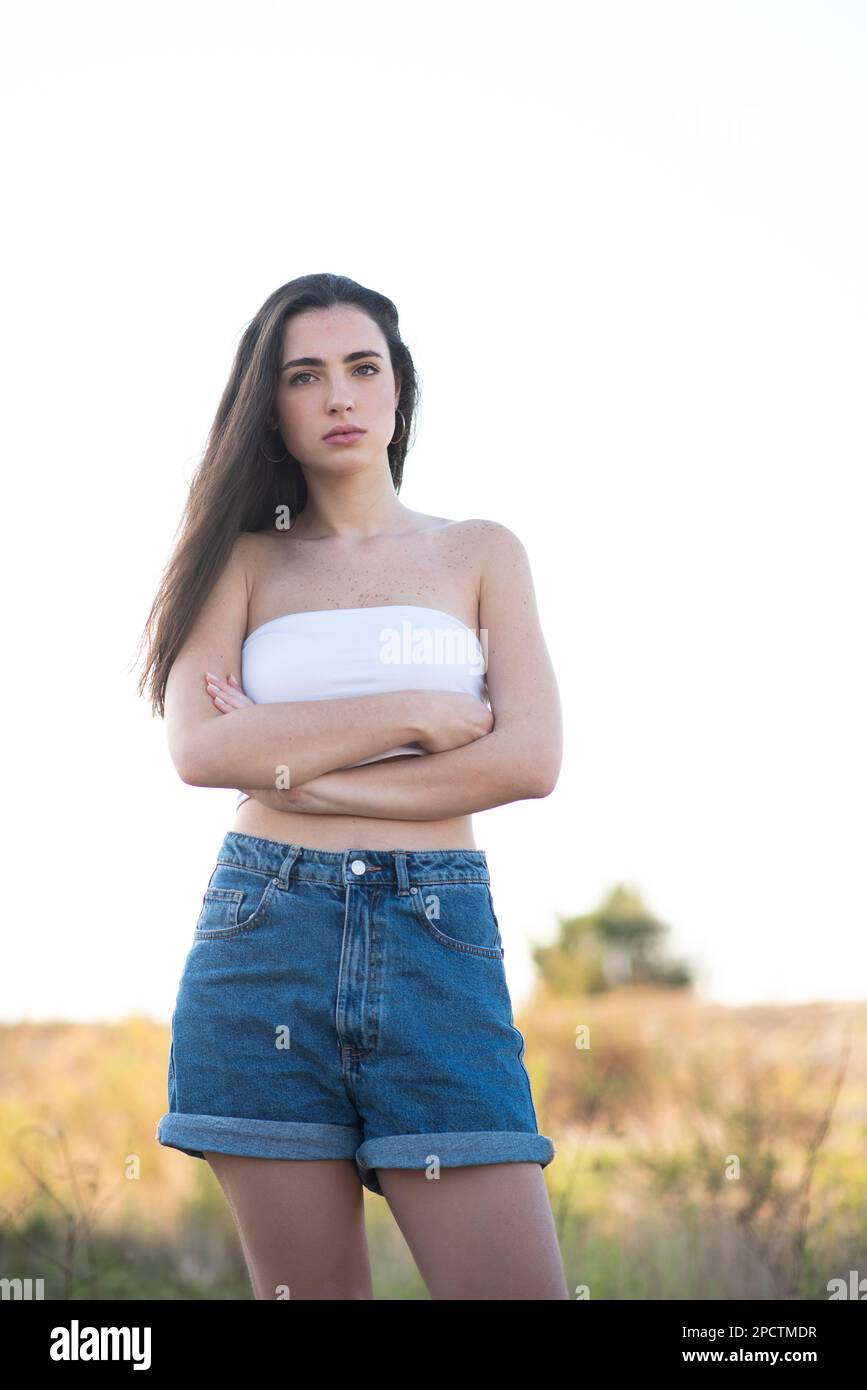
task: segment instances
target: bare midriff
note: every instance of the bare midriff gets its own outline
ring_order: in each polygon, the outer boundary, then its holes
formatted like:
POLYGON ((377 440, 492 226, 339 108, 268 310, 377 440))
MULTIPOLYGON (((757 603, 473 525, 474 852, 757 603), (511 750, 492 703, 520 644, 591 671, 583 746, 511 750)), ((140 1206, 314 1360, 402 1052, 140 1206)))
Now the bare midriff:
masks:
MULTIPOLYGON (((328 850, 363 849, 369 850, 477 848, 473 831, 472 816, 461 816, 443 820, 401 820, 288 812, 272 809, 251 798, 240 804, 231 827, 235 832, 286 843, 328 850)), ((421 756, 409 754, 383 760, 383 765, 407 761, 420 762, 421 756)))

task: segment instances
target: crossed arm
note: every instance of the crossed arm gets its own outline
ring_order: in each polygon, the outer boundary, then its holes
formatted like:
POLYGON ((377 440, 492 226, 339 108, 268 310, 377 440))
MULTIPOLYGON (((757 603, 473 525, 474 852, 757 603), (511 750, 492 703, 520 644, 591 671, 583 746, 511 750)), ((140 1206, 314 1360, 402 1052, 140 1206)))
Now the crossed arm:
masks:
POLYGON ((513 733, 495 728, 490 733, 456 749, 401 759, 383 760, 362 767, 330 771, 292 789, 268 791, 243 789, 249 796, 274 809, 316 814, 338 814, 402 820, 438 820, 469 814, 520 799, 547 795, 552 788, 528 764, 513 733))
MULTIPOLYGON (((482 525, 485 556, 480 585, 480 627, 487 636, 487 686, 495 723, 490 733, 449 751, 376 762, 355 768, 333 770, 287 790, 241 789, 268 807, 302 813, 348 815, 401 820, 438 820, 472 813, 525 798, 547 796, 555 787, 562 759, 562 718, 555 674, 541 629, 529 561, 521 541, 506 527, 489 522, 482 525)), ((233 688, 223 681, 224 693, 233 688)), ((232 718, 231 707, 223 717, 232 718)))

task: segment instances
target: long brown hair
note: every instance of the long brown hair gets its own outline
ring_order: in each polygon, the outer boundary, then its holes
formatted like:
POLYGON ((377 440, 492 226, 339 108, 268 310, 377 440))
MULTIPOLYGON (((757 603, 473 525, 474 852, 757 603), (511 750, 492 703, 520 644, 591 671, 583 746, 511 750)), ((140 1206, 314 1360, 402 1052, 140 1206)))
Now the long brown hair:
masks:
POLYGON ((149 645, 137 691, 142 695, 148 685, 152 711, 164 717, 164 695, 170 668, 201 608, 228 561, 235 538, 244 531, 256 532, 275 527, 277 517, 288 513, 292 521, 307 503, 307 489, 299 463, 290 453, 278 463, 269 462, 285 446, 279 433, 268 426, 277 385, 286 320, 304 310, 349 304, 357 306, 376 322, 385 338, 395 376, 400 378, 399 409, 406 426, 388 446, 388 459, 395 491, 399 492, 419 396, 419 384, 410 352, 400 335, 397 308, 389 298, 342 275, 319 273, 293 279, 271 294, 244 331, 203 454, 193 476, 177 542, 165 569, 141 639, 149 645))

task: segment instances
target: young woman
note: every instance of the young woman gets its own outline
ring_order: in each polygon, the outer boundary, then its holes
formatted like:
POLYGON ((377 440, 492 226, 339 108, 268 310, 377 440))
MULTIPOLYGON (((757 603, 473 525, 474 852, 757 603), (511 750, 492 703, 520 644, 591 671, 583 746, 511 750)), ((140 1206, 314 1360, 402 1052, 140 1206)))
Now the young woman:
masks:
POLYGON ((561 716, 556 681, 540 627, 526 550, 509 528, 487 520, 455 521, 414 512, 397 499, 418 396, 416 373, 391 300, 344 277, 317 273, 286 284, 268 298, 245 331, 188 499, 183 530, 148 619, 147 681, 180 777, 193 786, 242 788, 235 820, 217 855, 176 997, 168 1071, 169 1110, 157 1127, 158 1141, 209 1162, 232 1208, 256 1298, 370 1299, 372 1286, 363 1215, 363 1186, 387 1199, 433 1299, 563 1299, 569 1297, 542 1170, 556 1150, 538 1128, 521 1035, 514 1022, 485 853, 474 842, 471 813, 552 791, 561 763, 561 716))

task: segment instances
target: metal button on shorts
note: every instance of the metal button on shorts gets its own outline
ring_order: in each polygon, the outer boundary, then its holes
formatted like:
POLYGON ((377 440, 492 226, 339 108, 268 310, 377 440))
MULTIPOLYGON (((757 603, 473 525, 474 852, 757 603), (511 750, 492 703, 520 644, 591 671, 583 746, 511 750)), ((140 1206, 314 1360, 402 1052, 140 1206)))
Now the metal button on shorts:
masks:
POLYGON ((546 1167, 556 1153, 551 1139, 539 1133, 522 1037, 514 1021, 484 850, 325 851, 228 832, 217 857, 182 973, 172 1020, 168 1073, 168 1111, 157 1124, 158 1142, 202 1159, 205 1151, 284 1159, 354 1158, 361 1182, 383 1196, 376 1169, 389 1167, 438 1171, 439 1167, 535 1161, 546 1167))

